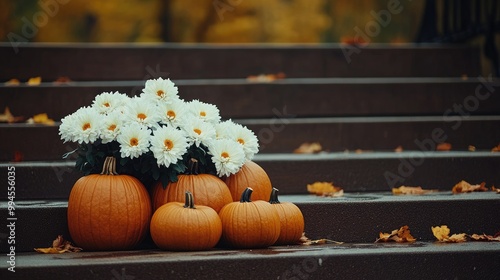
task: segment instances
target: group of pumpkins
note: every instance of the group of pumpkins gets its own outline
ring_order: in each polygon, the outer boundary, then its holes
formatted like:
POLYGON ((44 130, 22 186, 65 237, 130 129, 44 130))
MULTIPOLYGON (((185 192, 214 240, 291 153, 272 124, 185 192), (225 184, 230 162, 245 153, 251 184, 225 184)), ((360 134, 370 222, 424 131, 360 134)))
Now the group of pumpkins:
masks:
POLYGON ((304 228, 304 218, 299 208, 290 202, 280 203, 277 194, 278 190, 272 187, 269 177, 263 169, 254 162, 248 161, 239 172, 223 179, 209 174, 187 174, 178 176, 178 181, 169 183, 165 188, 158 182, 149 194, 143 184, 133 176, 116 174, 116 159, 110 156, 105 160, 102 173, 83 176, 73 185, 68 202, 68 226, 71 237, 76 244, 86 250, 119 250, 132 249, 142 241, 149 231, 154 242, 160 249, 180 251, 204 250, 212 248, 218 244, 235 248, 262 248, 274 245, 296 244, 302 235, 304 228))

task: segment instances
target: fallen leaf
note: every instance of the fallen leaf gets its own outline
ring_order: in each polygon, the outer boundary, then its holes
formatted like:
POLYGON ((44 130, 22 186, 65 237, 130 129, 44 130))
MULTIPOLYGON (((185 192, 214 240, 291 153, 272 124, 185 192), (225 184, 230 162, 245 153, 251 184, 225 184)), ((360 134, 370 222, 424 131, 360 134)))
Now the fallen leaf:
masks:
POLYGON ((401 186, 398 188, 394 188, 392 189, 392 193, 395 195, 419 195, 433 192, 437 192, 439 190, 425 190, 423 189, 419 186, 415 187, 405 186, 401 186))
POLYGON ((272 74, 267 74, 251 75, 247 77, 247 81, 252 82, 272 82, 276 80, 283 79, 287 76, 282 72, 278 72, 280 73, 272 74))
POLYGON ((468 147, 468 151, 476 151, 476 147, 472 145, 469 145, 468 147))
POLYGON ((498 145, 492 148, 491 152, 500 152, 500 144, 498 144, 498 145))
POLYGON ((399 152, 403 152, 403 147, 401 146, 399 146, 395 148, 394 151, 394 152, 399 153, 399 152))
POLYGON ((496 194, 500 194, 500 189, 499 189, 494 186, 492 186, 491 189, 492 191, 498 193, 496 194))
POLYGON ((63 239, 62 235, 59 235, 52 243, 52 247, 46 248, 35 248, 35 251, 42 253, 49 254, 56 254, 68 252, 78 252, 82 250, 82 248, 76 247, 71 244, 72 243, 63 239))
POLYGON ((309 154, 317 153, 322 151, 322 147, 320 143, 318 142, 314 142, 310 143, 306 142, 307 143, 302 143, 298 148, 293 151, 294 153, 309 154))
POLYGON ((4 113, 2 114, 0 114, 0 122, 15 123, 23 120, 23 117, 21 116, 17 116, 17 117, 11 114, 9 107, 5 107, 4 113))
POLYGON ((7 86, 15 86, 20 85, 20 81, 18 79, 12 78, 14 79, 10 79, 10 80, 5 82, 4 84, 7 86))
POLYGON ((473 235, 469 235, 470 238, 475 241, 499 241, 500 243, 500 236, 493 236, 484 234, 480 235, 476 234, 471 234, 473 235))
POLYGON ((38 114, 27 120, 27 123, 32 124, 38 124, 53 125, 55 124, 54 120, 50 119, 46 113, 41 113, 43 114, 38 114))
POLYGON ((443 143, 439 143, 436 148, 437 151, 450 151, 452 147, 450 143, 444 142, 443 143))
POLYGON ((442 225, 442 226, 431 227, 433 234, 439 242, 452 243, 465 242, 466 240, 466 235, 465 233, 455 234, 451 235, 453 236, 449 236, 450 232, 450 230, 446 225, 442 225))
POLYGON ((399 229, 394 230, 390 233, 385 233, 379 232, 379 238, 374 242, 385 242, 394 241, 398 243, 413 242, 417 241, 416 240, 411 234, 408 226, 406 225, 404 226, 403 226, 399 229))
POLYGON ((344 192, 342 188, 334 186, 332 182, 315 182, 315 183, 307 185, 307 189, 309 193, 311 193, 315 194, 319 196, 338 197, 343 196, 344 192))
POLYGON ((482 184, 476 185, 472 185, 467 182, 463 180, 458 183, 452 188, 452 193, 455 194, 460 193, 464 193, 480 191, 488 191, 488 190, 485 186, 485 182, 480 183, 482 184))
POLYGON ((368 150, 356 149, 354 152, 357 154, 366 153, 370 153, 374 151, 372 150, 368 150))
POLYGON ((14 162, 19 162, 23 161, 24 156, 22 152, 18 151, 14 151, 13 163, 14 162))
POLYGON ((301 245, 305 245, 307 246, 312 245, 331 244, 342 244, 345 242, 341 242, 323 238, 323 239, 312 240, 307 237, 306 236, 304 232, 299 240, 299 242, 301 245))
POLYGON ((29 80, 25 83, 30 86, 35 86, 40 85, 40 84, 42 80, 40 76, 36 77, 29 78, 29 80))
POLYGON ((62 77, 58 77, 53 83, 55 85, 69 84, 71 81, 72 80, 67 77, 63 76, 62 77))

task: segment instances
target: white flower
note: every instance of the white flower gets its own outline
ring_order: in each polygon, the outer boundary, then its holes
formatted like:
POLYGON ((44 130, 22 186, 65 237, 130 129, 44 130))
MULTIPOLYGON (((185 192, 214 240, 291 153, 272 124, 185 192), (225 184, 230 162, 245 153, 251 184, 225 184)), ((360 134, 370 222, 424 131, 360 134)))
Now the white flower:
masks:
POLYGON ((82 107, 72 114, 62 119, 61 127, 59 128, 61 137, 65 142, 67 141, 78 142, 79 144, 86 143, 92 143, 96 141, 99 136, 100 129, 99 118, 99 113, 95 109, 88 107, 82 107))
POLYGON ((117 138, 118 143, 119 141, 120 147, 121 157, 128 157, 133 158, 138 157, 144 153, 148 152, 149 148, 150 135, 151 131, 143 126, 137 123, 130 123, 122 128, 120 133, 117 138))
POLYGON ((216 138, 218 139, 231 138, 232 133, 231 132, 235 130, 239 124, 235 123, 231 120, 225 120, 227 121, 219 122, 219 123, 215 125, 216 133, 216 138))
POLYGON ((187 113, 187 107, 183 100, 179 100, 181 99, 168 103, 158 104, 158 112, 160 116, 160 123, 175 127, 179 127, 183 125, 185 119, 189 117, 187 113))
POLYGON ((180 160, 187 150, 188 146, 188 142, 184 132, 175 128, 171 127, 161 127, 156 130, 151 138, 151 150, 154 156, 157 160, 158 166, 163 165, 167 167, 171 164, 175 164, 179 160, 180 160))
POLYGON ((102 139, 102 143, 105 144, 111 142, 115 140, 119 134, 122 126, 122 115, 119 111, 115 111, 111 113, 110 113, 106 116, 103 117, 102 124, 100 130, 100 138, 102 139))
POLYGON ((251 160, 256 153, 258 153, 259 149, 258 139, 254 132, 246 127, 238 124, 233 131, 230 132, 229 138, 234 140, 243 146, 244 152, 245 152, 245 156, 247 160, 251 160))
POLYGON ((112 112, 121 108, 125 105, 126 100, 129 97, 125 95, 118 92, 110 93, 112 92, 103 92, 95 97, 91 106, 95 109, 101 114, 107 114, 112 112))
POLYGON ((125 109, 124 116, 127 123, 131 123, 135 122, 149 128, 156 128, 160 119, 160 115, 157 106, 149 100, 144 98, 136 97, 131 99, 125 109))
POLYGON ((175 100, 179 99, 178 94, 178 89, 173 82, 170 81, 170 79, 164 79, 160 78, 147 80, 145 84, 145 88, 142 91, 141 96, 153 100, 157 103, 170 103, 175 100))
POLYGON ((205 146, 209 146, 210 142, 214 140, 216 134, 215 129, 213 125, 202 120, 198 118, 190 117, 192 118, 187 119, 185 123, 182 128, 186 132, 188 139, 190 145, 194 143, 198 148, 202 142, 205 146))
POLYGON ((212 160, 215 165, 217 171, 218 177, 227 176, 237 173, 243 165, 246 160, 245 158, 245 154, 241 145, 234 141, 229 139, 220 139, 213 141, 209 147, 209 152, 212 156, 212 160))
POLYGON ((188 107, 191 113, 196 117, 208 122, 215 124, 219 122, 220 121, 220 117, 219 110, 215 105, 202 102, 198 100, 193 100, 188 103, 188 107))

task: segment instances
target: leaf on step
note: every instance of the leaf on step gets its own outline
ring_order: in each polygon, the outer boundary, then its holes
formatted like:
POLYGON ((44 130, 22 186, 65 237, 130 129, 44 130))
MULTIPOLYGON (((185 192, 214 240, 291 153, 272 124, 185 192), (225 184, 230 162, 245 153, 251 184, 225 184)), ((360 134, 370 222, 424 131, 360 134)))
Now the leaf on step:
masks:
POLYGON ((397 147, 394 149, 394 152, 398 153, 403 152, 403 148, 401 145, 397 147))
POLYGON ((305 232, 304 232, 299 240, 299 243, 302 245, 307 245, 305 246, 313 245, 332 244, 342 244, 345 242, 341 242, 328 239, 322 239, 312 240, 307 237, 306 238, 305 232))
POLYGON ((500 152, 500 144, 498 144, 498 145, 492 148, 491 152, 500 152))
POLYGON ((498 193, 496 194, 500 194, 500 189, 495 187, 496 186, 492 186, 491 189, 492 191, 498 193))
POLYGON ((472 145, 469 145, 468 147, 468 151, 476 151, 476 147, 472 145))
POLYGON ((18 79, 12 78, 14 79, 10 79, 10 80, 5 82, 4 84, 7 86, 16 86, 20 85, 20 81, 18 79))
POLYGON ((46 113, 43 113, 35 115, 34 116, 26 121, 27 123, 32 124, 38 124, 53 125, 55 124, 54 120, 50 119, 46 113))
POLYGON ((35 248, 35 251, 42 253, 49 254, 56 254, 70 252, 78 252, 82 250, 82 248, 76 247, 71 244, 71 242, 64 240, 64 239, 61 234, 52 242, 52 247, 46 248, 35 248))
POLYGON ((36 86, 40 85, 42 80, 40 76, 36 77, 29 78, 29 79, 26 83, 27 85, 32 86, 36 86))
POLYGON ((398 229, 393 230, 391 233, 385 233, 379 232, 379 238, 374 242, 387 242, 394 241, 398 243, 415 242, 416 240, 411 234, 408 226, 406 225, 398 229))
POLYGON ((480 183, 482 184, 476 185, 472 185, 469 183, 463 180, 458 183, 452 188, 452 192, 453 194, 462 193, 474 192, 483 191, 488 191, 488 190, 485 186, 485 182, 480 183))
POLYGON ((339 197, 343 196, 344 192, 342 188, 334 186, 332 182, 315 182, 315 183, 307 185, 307 189, 309 193, 311 193, 315 194, 319 196, 335 197, 339 197))
POLYGON ((452 243, 465 242, 466 240, 466 233, 454 234, 450 236, 449 237, 450 231, 450 230, 446 225, 442 225, 442 226, 431 227, 433 234, 439 242, 452 243))
POLYGON ((322 147, 320 143, 318 142, 314 142, 310 143, 307 142, 303 143, 298 147, 298 148, 293 151, 295 153, 306 154, 310 154, 317 153, 322 151, 322 147))
POLYGON ((439 143, 436 148, 437 151, 450 151, 452 147, 453 146, 449 143, 445 142, 441 143, 439 143))
POLYGON ((71 82, 71 78, 70 80, 69 78, 65 76, 60 76, 62 77, 58 77, 53 83, 55 85, 69 84, 71 82))
POLYGON ((469 235, 470 238, 475 241, 499 241, 500 243, 500 236, 493 236, 484 234, 480 235, 476 234, 471 234, 473 235, 469 235))
POLYGON ((398 188, 394 188, 392 189, 392 193, 395 195, 419 195, 434 192, 438 192, 438 190, 425 190, 423 189, 419 186, 415 187, 405 186, 401 186, 398 188))
POLYGON ((272 74, 267 74, 251 75, 247 77, 247 81, 252 82, 272 82, 276 80, 283 79, 287 76, 282 72, 278 72, 280 73, 272 74))
POLYGON ((5 107, 4 112, 3 114, 0 114, 0 122, 15 123, 23 120, 23 117, 21 116, 17 116, 17 117, 13 115, 12 114, 9 108, 10 107, 5 107))

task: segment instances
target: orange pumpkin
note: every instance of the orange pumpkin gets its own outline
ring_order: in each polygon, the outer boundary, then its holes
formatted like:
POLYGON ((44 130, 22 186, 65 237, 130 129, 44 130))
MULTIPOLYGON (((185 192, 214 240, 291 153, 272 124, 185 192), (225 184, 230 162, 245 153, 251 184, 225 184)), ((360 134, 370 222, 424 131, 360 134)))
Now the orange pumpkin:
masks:
POLYGON ((122 250, 134 248, 145 236, 148 231, 150 219, 152 212, 150 198, 143 184, 134 177, 126 175, 118 175, 115 170, 116 159, 112 157, 106 157, 101 174, 93 174, 82 177, 74 184, 69 197, 67 213, 69 232, 74 242, 85 250, 122 250))
POLYGON ((264 169, 254 162, 252 161, 247 161, 238 172, 227 177, 226 176, 225 182, 230 190, 233 201, 239 201, 244 190, 248 187, 252 187, 254 191, 252 195, 254 200, 263 200, 268 201, 271 193, 272 187, 270 179, 264 169))
POLYGON ((274 244, 279 237, 280 233, 280 220, 279 215, 274 207, 266 201, 259 200, 251 202, 251 195, 253 190, 249 187, 242 193, 240 202, 232 202, 223 207, 219 213, 222 223, 222 238, 223 244, 238 248, 264 248, 274 244))
POLYGON ((154 210, 158 209, 159 207, 168 202, 183 202, 185 199, 185 191, 191 192, 195 198, 195 203, 198 205, 203 205, 208 206, 219 212, 222 207, 232 201, 231 195, 227 186, 221 179, 213 175, 207 174, 184 174, 178 176, 178 181, 169 183, 165 189, 159 181, 153 188, 152 192, 153 206, 154 210))
POLYGON ((159 248, 167 250, 183 251, 206 250, 214 247, 218 242, 222 233, 222 225, 219 217, 216 211, 210 207, 201 205, 194 206, 193 195, 188 191, 185 192, 185 203, 173 202, 165 204, 156 210, 151 220, 150 229, 152 238, 154 242, 159 248))
POLYGON ((269 203, 277 210, 280 218, 280 235, 278 239, 275 244, 278 245, 285 245, 294 244, 298 243, 304 231, 304 219, 301 211, 295 204, 288 202, 283 202, 283 203, 278 200, 278 189, 274 188, 273 187, 269 203))

